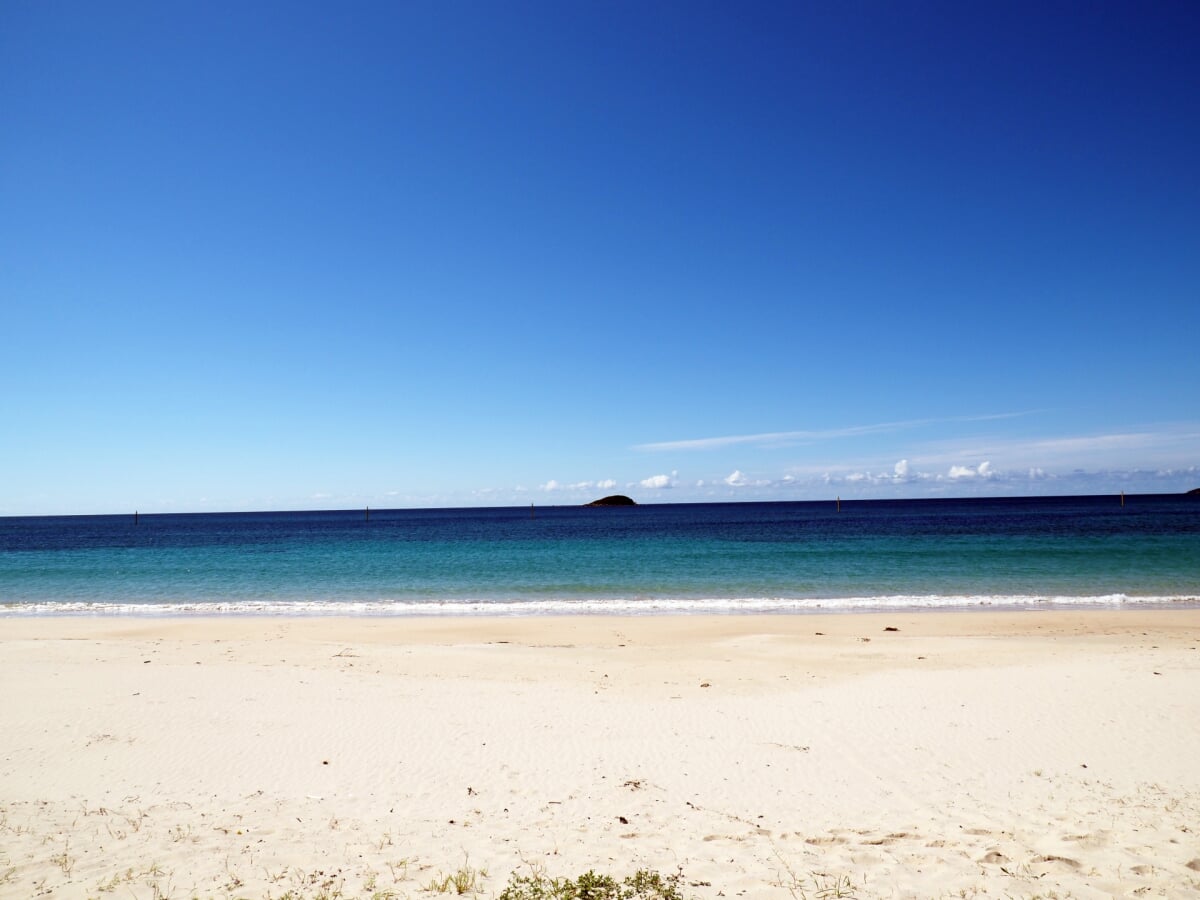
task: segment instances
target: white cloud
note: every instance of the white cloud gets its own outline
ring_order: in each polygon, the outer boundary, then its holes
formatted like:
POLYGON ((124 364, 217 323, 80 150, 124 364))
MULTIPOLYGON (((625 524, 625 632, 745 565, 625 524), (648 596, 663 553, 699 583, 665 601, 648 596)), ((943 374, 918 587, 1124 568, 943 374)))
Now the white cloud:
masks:
POLYGON ((771 481, 766 479, 752 479, 739 470, 736 470, 722 480, 726 485, 737 488, 748 487, 766 487, 771 485, 771 481))
POLYGON ((1011 438, 995 437, 933 442, 922 446, 918 455, 927 464, 955 464, 964 457, 984 458, 995 461, 1004 468, 1015 470, 1041 468, 1049 472, 1063 472, 1082 467, 1089 470, 1140 469, 1153 465, 1165 468, 1183 467, 1191 464, 1195 456, 1195 448, 1200 441, 1200 423, 1177 423, 1160 429, 1045 438, 1011 438))
POLYGON ((595 486, 599 489, 610 489, 615 487, 617 483, 614 479, 605 479, 596 482, 595 486))
POLYGON ((906 459, 901 459, 895 464, 893 472, 896 478, 903 479, 909 475, 909 461, 906 459))
POLYGON ((552 479, 544 484, 540 485, 540 489, 547 492, 550 492, 558 490, 562 487, 556 480, 552 479))
POLYGON ((640 486, 647 489, 665 489, 673 487, 674 483, 673 476, 677 473, 672 473, 672 475, 660 474, 649 477, 640 481, 640 486))
POLYGON ((948 477, 953 480, 981 478, 983 479, 994 478, 997 473, 993 469, 989 461, 983 461, 976 467, 957 465, 952 465, 949 470, 948 477))

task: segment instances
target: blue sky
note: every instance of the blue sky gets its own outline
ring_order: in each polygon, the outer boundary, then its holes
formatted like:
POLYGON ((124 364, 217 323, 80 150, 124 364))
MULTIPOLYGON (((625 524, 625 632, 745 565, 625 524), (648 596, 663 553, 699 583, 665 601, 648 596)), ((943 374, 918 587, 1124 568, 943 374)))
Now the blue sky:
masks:
POLYGON ((0 18, 0 514, 573 503, 618 490, 643 501, 1174 491, 1200 486, 1200 8, 1194 4, 954 3, 46 3, 9 0, 0 18))

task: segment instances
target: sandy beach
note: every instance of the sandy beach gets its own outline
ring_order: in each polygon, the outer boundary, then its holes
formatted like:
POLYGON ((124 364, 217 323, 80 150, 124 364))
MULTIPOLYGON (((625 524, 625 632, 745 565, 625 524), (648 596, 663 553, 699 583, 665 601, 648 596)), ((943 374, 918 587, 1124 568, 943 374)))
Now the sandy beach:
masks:
POLYGON ((0 897, 430 897, 446 876, 466 872, 483 898, 499 895, 512 872, 573 876, 592 868, 620 877, 642 868, 681 874, 684 895, 694 897, 919 897, 1200 897, 1200 610, 1123 610, 1074 612, 626 618, 554 617, 513 619, 15 618, 0 620, 0 897))

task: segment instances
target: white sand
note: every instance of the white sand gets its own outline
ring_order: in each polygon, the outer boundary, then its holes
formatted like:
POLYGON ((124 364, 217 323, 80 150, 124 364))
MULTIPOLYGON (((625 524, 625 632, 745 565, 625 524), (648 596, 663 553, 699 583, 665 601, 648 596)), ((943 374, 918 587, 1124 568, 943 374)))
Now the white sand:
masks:
POLYGON ((1200 610, 1119 612, 458 620, 186 619, 0 619, 0 897, 371 897, 431 897, 427 884, 462 867, 481 870, 482 897, 497 895, 513 870, 574 876, 592 867, 621 877, 640 867, 683 872, 689 897, 813 897, 836 883, 856 897, 1200 897, 1200 610))

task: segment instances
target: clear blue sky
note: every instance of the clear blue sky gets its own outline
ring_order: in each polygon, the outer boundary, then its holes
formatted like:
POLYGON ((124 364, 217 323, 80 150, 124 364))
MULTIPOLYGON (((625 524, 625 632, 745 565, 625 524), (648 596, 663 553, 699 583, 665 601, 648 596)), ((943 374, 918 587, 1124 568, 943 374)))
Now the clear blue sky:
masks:
POLYGON ((1200 5, 1193 3, 266 3, 53 3, 6 0, 0 17, 0 514, 573 503, 620 490, 642 501, 1172 491, 1200 485, 1200 5))

